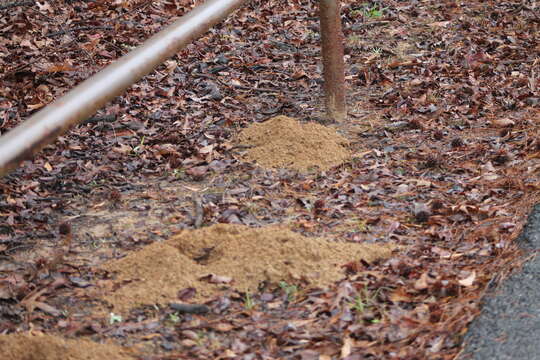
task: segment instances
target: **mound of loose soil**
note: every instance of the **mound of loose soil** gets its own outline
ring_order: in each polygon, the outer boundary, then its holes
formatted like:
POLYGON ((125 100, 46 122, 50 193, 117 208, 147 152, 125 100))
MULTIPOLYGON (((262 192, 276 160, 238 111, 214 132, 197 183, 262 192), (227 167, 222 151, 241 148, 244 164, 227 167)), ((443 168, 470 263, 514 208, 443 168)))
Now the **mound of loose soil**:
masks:
POLYGON ((278 116, 262 123, 256 123, 245 129, 239 134, 238 141, 244 145, 252 146, 243 157, 244 160, 253 161, 264 167, 279 168, 285 167, 302 171, 306 171, 313 168, 324 170, 340 164, 350 157, 350 153, 346 147, 348 143, 346 139, 336 133, 333 129, 314 123, 301 124, 297 120, 284 116, 278 116))
POLYGON ((154 243, 124 258, 105 265, 105 270, 117 272, 116 284, 125 284, 111 294, 104 297, 113 307, 115 312, 124 312, 133 307, 145 304, 161 304, 176 300, 178 291, 193 286, 197 291, 196 299, 200 300, 216 294, 224 286, 231 286, 242 291, 255 290, 261 281, 275 283, 282 280, 292 283, 306 282, 313 286, 324 287, 341 278, 344 274, 341 265, 350 261, 363 259, 369 262, 390 256, 392 249, 390 245, 360 244, 333 242, 320 238, 307 238, 282 227, 251 228, 239 225, 218 224, 204 229, 184 231, 163 243, 154 243), (213 276, 214 282, 208 281, 209 275, 213 276))
POLYGON ((129 356, 123 348, 109 344, 100 344, 85 340, 80 339, 76 340, 71 340, 49 335, 9 334, 11 335, 0 335, 0 358, 3 360, 132 360, 134 357, 129 356))
MULTIPOLYGON (((115 291, 106 294, 103 299, 113 305, 114 311, 122 313, 134 307, 146 304, 161 304, 166 303, 177 298, 177 292, 182 289, 193 287, 198 288, 198 279, 205 274, 204 268, 188 257, 182 254, 174 247, 162 242, 156 242, 119 260, 105 264, 104 269, 118 274, 118 282, 131 281, 130 283, 122 286, 115 291)), ((200 288, 199 295, 204 296, 210 294, 200 288)))

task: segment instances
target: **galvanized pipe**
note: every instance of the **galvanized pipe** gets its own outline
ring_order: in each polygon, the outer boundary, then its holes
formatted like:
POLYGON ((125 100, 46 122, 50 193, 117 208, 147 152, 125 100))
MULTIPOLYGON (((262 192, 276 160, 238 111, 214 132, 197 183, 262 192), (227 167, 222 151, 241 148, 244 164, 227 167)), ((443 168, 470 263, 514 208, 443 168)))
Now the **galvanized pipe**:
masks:
POLYGON ((336 122, 340 122, 346 120, 346 104, 344 66, 344 38, 340 15, 340 0, 320 0, 319 8, 321 33, 321 40, 323 61, 325 100, 326 109, 328 117, 336 122))
POLYGON ((65 95, 31 117, 23 123, 0 138, 0 177, 17 167, 23 160, 30 159, 33 154, 52 142, 60 135, 79 122, 87 118, 115 97, 121 94, 134 83, 149 73, 165 60, 202 35, 214 25, 229 15, 247 0, 208 0, 148 40, 144 44, 79 85, 65 95))

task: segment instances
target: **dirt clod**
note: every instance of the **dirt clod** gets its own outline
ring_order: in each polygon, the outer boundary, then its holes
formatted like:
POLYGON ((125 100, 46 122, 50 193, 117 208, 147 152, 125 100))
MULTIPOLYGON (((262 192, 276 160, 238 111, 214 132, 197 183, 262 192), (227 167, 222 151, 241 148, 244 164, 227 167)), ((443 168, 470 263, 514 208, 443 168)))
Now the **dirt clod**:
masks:
POLYGON ((118 284, 132 280, 104 299, 113 305, 115 311, 122 312, 139 305, 171 302, 176 300, 177 291, 191 287, 196 288, 198 300, 214 295, 224 286, 231 286, 241 291, 256 290, 258 285, 264 281, 275 283, 283 280, 292 283, 307 283, 316 287, 325 287, 344 276, 342 265, 350 261, 362 259, 369 262, 390 256, 393 246, 372 244, 368 245, 337 242, 331 242, 322 238, 308 238, 282 227, 251 228, 239 225, 220 224, 197 230, 185 230, 164 243, 155 243, 135 253, 105 266, 107 270, 116 272, 118 284), (220 281, 220 279, 232 279, 232 281, 220 281))
POLYGON ((243 144, 254 146, 244 155, 244 160, 254 161, 264 167, 275 168, 289 168, 301 171, 306 171, 317 167, 321 170, 325 170, 343 163, 350 155, 347 145, 348 141, 330 128, 314 123, 307 123, 303 124, 292 118, 284 116, 277 116, 263 123, 254 124, 243 130, 239 136, 239 141, 243 144))

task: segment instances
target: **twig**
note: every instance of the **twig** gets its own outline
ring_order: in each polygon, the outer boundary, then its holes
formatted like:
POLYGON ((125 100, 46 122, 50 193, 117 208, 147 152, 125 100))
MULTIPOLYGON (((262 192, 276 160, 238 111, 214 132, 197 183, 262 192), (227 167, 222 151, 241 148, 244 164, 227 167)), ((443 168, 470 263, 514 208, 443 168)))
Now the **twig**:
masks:
POLYGON ((202 224, 203 224, 204 214, 204 210, 202 204, 202 202, 198 194, 194 194, 192 197, 192 200, 194 204, 194 226, 196 229, 201 228, 202 224))
POLYGON ((107 115, 105 116, 99 116, 91 117, 80 123, 79 125, 94 124, 101 122, 112 122, 116 121, 116 116, 112 115, 107 115))
POLYGON ((67 34, 68 32, 81 31, 92 30, 101 29, 106 30, 110 30, 114 29, 110 26, 80 26, 82 27, 78 27, 72 28, 50 33, 45 36, 49 37, 53 37, 55 36, 67 34))
POLYGON ((391 21, 383 20, 379 21, 365 22, 358 24, 354 24, 351 26, 351 30, 355 31, 365 27, 373 26, 377 26, 384 25, 391 23, 391 21))
POLYGON ((270 92, 277 93, 280 91, 276 89, 264 88, 252 87, 233 84, 226 83, 226 82, 218 78, 216 78, 207 74, 197 73, 193 73, 192 75, 196 77, 202 77, 207 78, 212 80, 216 80, 222 84, 223 85, 228 87, 232 87, 243 90, 251 90, 261 92, 270 92))
POLYGON ((30 6, 35 4, 35 1, 21 1, 19 2, 9 3, 1 5, 0 6, 0 10, 2 10, 14 7, 21 6, 30 6))
POLYGON ((210 310, 211 309, 207 306, 203 304, 189 304, 175 303, 171 303, 170 306, 173 310, 183 313, 196 314, 205 314, 209 312, 210 310))

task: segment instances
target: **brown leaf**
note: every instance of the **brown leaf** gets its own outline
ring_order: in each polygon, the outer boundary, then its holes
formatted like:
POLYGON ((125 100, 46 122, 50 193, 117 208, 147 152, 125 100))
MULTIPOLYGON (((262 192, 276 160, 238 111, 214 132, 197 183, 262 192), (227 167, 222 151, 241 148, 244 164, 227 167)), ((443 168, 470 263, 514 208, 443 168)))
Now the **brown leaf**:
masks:
POLYGON ((208 170, 208 166, 197 166, 190 168, 185 172, 188 174, 195 177, 200 177, 204 176, 207 172, 208 170))
POLYGON ((395 290, 395 291, 391 293, 389 298, 392 302, 396 303, 397 302, 411 302, 414 300, 413 296, 409 295, 403 288, 400 288, 395 290))
POLYGON ((47 304, 43 302, 36 301, 35 303, 34 301, 34 306, 39 309, 46 313, 47 313, 53 316, 59 316, 61 315, 61 311, 52 306, 47 304))
POLYGON ((348 336, 344 339, 341 349, 341 353, 340 356, 342 359, 347 357, 351 354, 352 350, 352 345, 353 347, 354 340, 348 336))
POLYGON ((511 127, 515 125, 515 122, 512 120, 508 118, 502 118, 498 119, 495 119, 491 121, 491 124, 495 127, 503 128, 504 127, 511 127))
POLYGON ((231 283, 233 279, 230 277, 226 276, 222 276, 214 274, 210 274, 200 278, 200 280, 207 281, 210 283, 219 284, 227 284, 231 283))
POLYGON ((465 287, 468 287, 472 286, 476 278, 476 272, 473 270, 470 274, 470 275, 465 278, 458 281, 459 284, 465 287))
POLYGON ((418 280, 416 280, 414 284, 414 288, 417 290, 423 290, 427 288, 428 288, 428 284, 427 279, 428 281, 428 275, 427 273, 423 273, 418 280))
POLYGON ((234 329, 234 327, 232 324, 228 323, 218 323, 214 325, 213 324, 212 328, 217 331, 220 332, 228 332, 234 329))
POLYGON ((48 66, 45 70, 46 72, 51 73, 63 72, 70 71, 74 71, 77 69, 71 65, 66 63, 61 63, 63 64, 55 64, 48 66))

